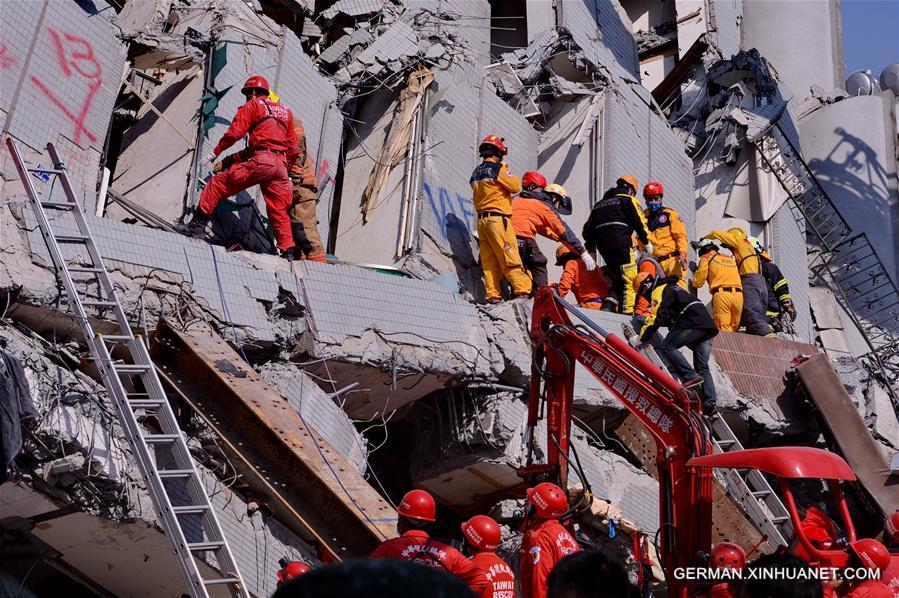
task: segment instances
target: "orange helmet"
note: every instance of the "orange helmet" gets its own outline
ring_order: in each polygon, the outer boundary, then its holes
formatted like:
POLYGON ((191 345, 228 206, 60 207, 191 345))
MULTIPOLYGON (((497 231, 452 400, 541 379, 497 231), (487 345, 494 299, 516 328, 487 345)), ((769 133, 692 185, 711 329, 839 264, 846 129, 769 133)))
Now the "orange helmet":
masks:
POLYGON ((637 179, 633 175, 627 174, 623 175, 616 180, 616 184, 622 182, 626 183, 632 187, 634 194, 637 190, 639 188, 637 179))
POLYGON ((504 143, 504 139, 493 134, 489 134, 484 138, 479 147, 479 152, 483 153, 485 149, 485 146, 492 147, 498 150, 503 156, 509 153, 504 143))
POLYGON ((263 76, 253 75, 248 78, 241 90, 242 94, 246 95, 248 91, 259 90, 264 90, 267 96, 270 90, 269 83, 263 76))
POLYGON ((883 570, 890 564, 891 558, 888 549, 881 543, 873 539, 865 538, 849 544, 850 550, 857 556, 859 560, 865 567, 874 569, 883 570))
POLYGON ((658 182, 651 182, 645 185, 643 192, 644 197, 651 196, 662 196, 664 192, 662 184, 658 182))
POLYGON ((524 173, 521 180, 523 188, 527 188, 529 185, 533 184, 544 189, 547 185, 547 182, 544 176, 535 171, 529 171, 524 173))
POLYGON ((561 517, 568 509, 568 500, 563 490, 555 484, 547 482, 543 482, 532 488, 526 490, 528 502, 535 507, 537 517, 545 519, 555 519, 561 517))
POLYGON ((501 538, 501 532, 499 526, 495 520, 488 516, 484 515, 477 515, 466 521, 461 524, 461 529, 468 543, 474 547, 484 551, 494 552, 499 545, 501 538))
POLYGON ((746 563, 746 555, 744 550, 739 545, 729 542, 721 542, 716 545, 712 549, 709 562, 709 566, 714 569, 742 569, 746 563))
POLYGON ((566 246, 567 245, 562 244, 557 248, 556 253, 556 265, 559 266, 563 265, 564 261, 570 258, 576 258, 577 256, 573 250, 566 246))
POLYGON ((892 543, 899 543, 899 510, 898 510, 888 518, 885 523, 885 530, 887 535, 892 543))
POLYGON ((655 275, 653 272, 643 271, 639 271, 634 280, 634 287, 635 291, 639 291, 644 282, 648 279, 655 279, 655 275))
POLYGON ((304 563, 296 561, 288 562, 282 562, 282 567, 277 574, 279 584, 293 579, 311 571, 311 567, 304 563))
POLYGON ((434 499, 427 491, 416 489, 406 493, 397 508, 397 512, 400 516, 421 521, 434 522, 436 519, 436 507, 434 499))

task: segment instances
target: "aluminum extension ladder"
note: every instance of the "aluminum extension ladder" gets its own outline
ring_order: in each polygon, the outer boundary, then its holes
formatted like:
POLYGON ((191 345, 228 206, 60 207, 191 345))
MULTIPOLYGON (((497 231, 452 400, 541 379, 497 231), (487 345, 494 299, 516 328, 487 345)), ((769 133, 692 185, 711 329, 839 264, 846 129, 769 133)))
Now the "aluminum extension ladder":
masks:
MULTIPOLYGON (((781 545, 788 546, 793 530, 788 510, 762 473, 756 470, 743 470, 723 469, 715 471, 716 477, 724 486, 728 494, 735 499, 744 512, 762 534, 766 535, 769 543, 774 547, 781 545)), ((730 452, 744 448, 726 421, 716 412, 708 421, 715 452, 730 452)), ((639 351, 659 368, 665 370, 665 366, 652 347, 647 345, 639 351)), ((637 334, 629 324, 623 324, 622 328, 625 335, 629 340, 637 334)))
POLYGON ((890 274, 885 268, 865 233, 855 234, 779 124, 774 123, 750 139, 766 165, 778 180, 805 221, 807 232, 811 233, 813 242, 808 247, 809 255, 815 259, 810 260, 810 271, 828 275, 823 278, 833 289, 868 345, 872 363, 881 371, 895 408, 899 412, 899 393, 893 387, 899 379, 899 294, 890 274))
POLYGON ((59 277, 65 288, 69 302, 116 410, 169 542, 193 598, 208 598, 210 586, 225 586, 233 597, 249 597, 233 556, 163 389, 143 339, 134 335, 110 279, 63 165, 52 143, 46 145, 53 168, 27 168, 13 140, 8 137, 7 144, 20 178, 31 201, 31 206, 59 277), (43 201, 34 187, 32 175, 56 176, 67 198, 66 202, 43 201), (95 334, 84 307, 113 311, 119 329, 116 335, 95 334), (79 231, 77 235, 55 233, 45 212, 47 208, 72 212, 79 231), (73 244, 86 248, 92 264, 86 266, 69 265, 59 244, 73 244), (203 579, 194 555, 212 553, 222 577, 203 579), (99 297, 82 296, 71 274, 85 275, 96 280, 99 297), (154 417, 159 429, 147 431, 137 421, 138 410, 154 417), (126 347, 130 357, 130 364, 114 359, 111 354, 114 347, 126 347))

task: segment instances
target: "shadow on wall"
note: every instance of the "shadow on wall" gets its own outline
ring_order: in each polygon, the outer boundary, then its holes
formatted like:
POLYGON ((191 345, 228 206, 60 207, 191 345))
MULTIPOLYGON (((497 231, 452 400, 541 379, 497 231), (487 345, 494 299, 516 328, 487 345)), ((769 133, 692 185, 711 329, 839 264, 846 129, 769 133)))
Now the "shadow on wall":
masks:
MULTIPOLYGON (((891 217, 890 208, 890 174, 886 172, 878 158, 877 152, 861 139, 850 134, 841 127, 837 127, 834 132, 841 138, 826 157, 812 159, 809 163, 809 167, 850 221, 850 225, 868 232, 890 228, 891 217)), ((873 241, 881 235, 868 235, 873 241)))
POLYGON ((457 276, 462 289, 469 291, 474 296, 480 298, 484 296, 484 289, 481 270, 479 264, 478 258, 474 255, 472 234, 467 223, 452 213, 448 213, 445 217, 445 234, 448 242, 457 276))

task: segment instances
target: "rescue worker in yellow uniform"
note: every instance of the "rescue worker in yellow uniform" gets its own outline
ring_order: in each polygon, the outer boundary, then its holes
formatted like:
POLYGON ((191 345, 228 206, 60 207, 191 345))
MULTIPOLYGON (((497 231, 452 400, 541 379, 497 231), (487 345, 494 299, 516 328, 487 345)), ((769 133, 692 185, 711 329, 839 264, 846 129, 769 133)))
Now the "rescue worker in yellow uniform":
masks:
POLYGON ((706 239, 699 243, 697 250, 700 260, 694 275, 692 283, 695 288, 701 288, 707 281, 712 295, 712 316, 718 329, 724 331, 735 331, 739 329, 743 305, 743 294, 741 280, 735 259, 719 252, 718 247, 713 241, 706 239))
POLYGON ((766 257, 758 252, 751 242, 746 232, 742 228, 734 227, 726 231, 714 230, 707 234, 704 238, 719 241, 732 252, 737 264, 743 289, 743 310, 741 323, 749 334, 773 337, 774 333, 766 318, 766 307, 768 302, 766 282, 762 274, 762 263, 766 257))
MULTIPOLYGON (((664 192, 662 184, 658 182, 651 182, 644 186, 643 196, 647 207, 644 213, 649 233, 649 239, 653 249, 652 256, 661 264, 666 276, 677 276, 679 280, 678 284, 683 288, 687 288, 686 278, 689 241, 686 228, 677 211, 663 206, 663 198, 664 192)), ((643 244, 638 244, 640 249, 644 249, 643 244)))
POLYGON ((512 195, 521 192, 521 180, 510 172, 506 164, 500 161, 508 153, 503 139, 490 133, 480 145, 479 152, 484 161, 474 169, 470 179, 474 206, 478 216, 477 226, 481 261, 484 278, 487 303, 497 303, 501 301, 500 283, 503 277, 508 281, 516 298, 529 296, 532 288, 532 281, 522 264, 514 229, 511 223, 512 209, 512 195))
POLYGON ((633 285, 637 270, 632 235, 636 234, 648 253, 653 254, 653 247, 649 240, 647 224, 641 206, 635 196, 638 186, 637 180, 632 175, 625 175, 616 180, 616 186, 606 191, 601 200, 594 205, 583 229, 583 235, 588 252, 599 251, 612 277, 612 291, 607 301, 616 302, 620 313, 633 314, 636 296, 633 285))

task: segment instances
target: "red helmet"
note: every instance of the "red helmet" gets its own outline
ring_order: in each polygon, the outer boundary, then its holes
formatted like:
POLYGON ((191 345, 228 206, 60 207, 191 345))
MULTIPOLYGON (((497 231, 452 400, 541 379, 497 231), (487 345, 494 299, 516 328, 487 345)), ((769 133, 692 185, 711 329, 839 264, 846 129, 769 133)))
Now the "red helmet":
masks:
POLYGON ((484 138, 479 147, 479 151, 483 152, 485 146, 491 146, 497 149, 502 155, 506 155, 508 151, 504 143, 504 139, 493 134, 489 134, 484 138))
POLYGON ((897 511, 888 518, 885 523, 885 528, 886 534, 890 541, 895 544, 899 543, 899 511, 897 511))
POLYGON ((474 547, 484 551, 494 552, 499 545, 501 538, 501 532, 499 526, 495 520, 488 516, 484 515, 476 515, 467 521, 461 524, 461 529, 468 543, 474 547))
POLYGON ((264 90, 267 95, 270 90, 269 83, 263 76, 254 75, 249 77, 241 89, 241 93, 245 94, 251 90, 264 90))
POLYGON ((742 547, 736 544, 729 542, 721 542, 716 545, 712 549, 709 562, 709 566, 714 569, 742 569, 746 563, 746 554, 742 547))
POLYGON ((526 189, 531 184, 533 184, 544 189, 547 185, 547 182, 544 176, 535 171, 528 171, 523 174, 521 181, 522 183, 522 187, 526 189))
POLYGON ((285 582, 293 579, 311 571, 311 567, 304 563, 296 561, 292 561, 283 566, 282 569, 277 572, 278 582, 285 582))
POLYGON ((436 518, 436 508, 434 498, 427 491, 416 489, 410 491, 405 494, 397 509, 397 511, 400 516, 421 521, 434 522, 436 518))
POLYGON ((867 538, 850 543, 849 547, 862 563, 864 567, 883 570, 890 564, 891 558, 888 549, 881 543, 873 539, 867 538))
POLYGON ((643 192, 644 197, 649 196, 660 196, 664 195, 664 192, 662 184, 658 182, 650 182, 645 185, 643 192))
POLYGON ((528 488, 526 492, 528 500, 535 508, 537 517, 545 519, 554 519, 562 516, 568 509, 568 500, 563 490, 558 486, 552 483, 544 482, 533 488, 528 488))

